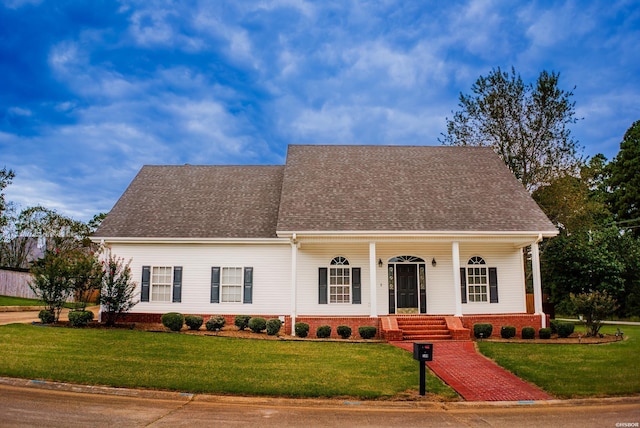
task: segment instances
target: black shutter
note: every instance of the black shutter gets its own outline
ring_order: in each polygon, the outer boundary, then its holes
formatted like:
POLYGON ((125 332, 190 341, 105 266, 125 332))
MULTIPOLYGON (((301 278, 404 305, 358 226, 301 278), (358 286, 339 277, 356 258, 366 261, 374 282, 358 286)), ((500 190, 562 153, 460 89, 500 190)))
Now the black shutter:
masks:
POLYGON ((210 303, 220 303, 220 267, 211 267, 211 290, 210 303))
POLYGON ((388 296, 389 310, 389 314, 395 314, 396 310, 395 305, 395 272, 394 265, 389 264, 388 269, 388 296))
POLYGON ((352 268, 352 304, 361 304, 361 268, 352 268))
POLYGON ((319 296, 318 304, 327 304, 327 279, 328 273, 327 268, 319 268, 319 285, 318 290, 319 296))
POLYGON ((174 267, 173 278, 173 296, 172 302, 181 302, 182 279, 182 267, 174 267))
POLYGON ((493 267, 494 268, 489 268, 489 283, 490 299, 490 303, 498 303, 498 293, 497 272, 497 268, 493 267))
POLYGON ((460 277, 461 297, 461 303, 466 304, 467 302, 467 297, 466 276, 466 269, 464 268, 460 268, 460 277))
POLYGON ((141 293, 141 302, 149 302, 150 286, 150 266, 143 266, 142 269, 141 293))
POLYGON ((243 303, 248 304, 252 303, 252 296, 253 274, 253 267, 244 267, 244 292, 243 303))

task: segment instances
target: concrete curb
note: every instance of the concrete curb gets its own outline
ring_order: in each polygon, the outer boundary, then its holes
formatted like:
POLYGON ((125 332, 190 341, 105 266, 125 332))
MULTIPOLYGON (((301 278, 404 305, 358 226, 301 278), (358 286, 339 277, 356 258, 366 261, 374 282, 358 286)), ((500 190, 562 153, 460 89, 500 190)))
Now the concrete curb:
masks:
POLYGON ((435 409, 452 410, 456 409, 505 408, 530 407, 541 408, 579 406, 636 405, 640 407, 640 396, 555 400, 529 401, 446 402, 421 399, 396 401, 388 400, 357 400, 341 398, 329 399, 246 396, 221 395, 155 390, 121 388, 102 386, 82 385, 60 382, 4 377, 0 377, 0 384, 15 387, 44 389, 54 391, 71 392, 85 394, 97 394, 136 398, 179 401, 220 402, 245 406, 274 405, 297 407, 305 406, 324 407, 338 407, 353 406, 359 409, 372 408, 407 409, 435 409))

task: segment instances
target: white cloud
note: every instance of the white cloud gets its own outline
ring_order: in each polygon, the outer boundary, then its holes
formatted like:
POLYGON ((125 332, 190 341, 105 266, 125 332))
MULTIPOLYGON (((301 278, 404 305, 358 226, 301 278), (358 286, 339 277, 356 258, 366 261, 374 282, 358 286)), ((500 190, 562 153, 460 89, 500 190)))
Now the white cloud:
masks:
POLYGON ((6 8, 11 9, 18 9, 26 5, 37 5, 41 4, 43 0, 3 0, 2 3, 6 8))

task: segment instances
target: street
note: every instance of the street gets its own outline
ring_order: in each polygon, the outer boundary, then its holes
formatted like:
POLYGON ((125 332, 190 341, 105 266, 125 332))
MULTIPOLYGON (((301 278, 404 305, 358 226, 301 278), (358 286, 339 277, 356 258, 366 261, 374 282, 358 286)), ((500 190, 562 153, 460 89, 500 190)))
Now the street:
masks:
POLYGON ((36 382, 18 379, 0 378, 0 427, 31 427, 35 426, 64 427, 71 425, 98 427, 125 426, 129 427, 146 426, 158 427, 195 426, 325 427, 369 427, 373 426, 418 427, 468 426, 499 427, 513 426, 522 427, 552 426, 557 427, 634 427, 640 422, 640 397, 599 400, 573 400, 532 403, 443 403, 424 401, 406 401, 402 402, 292 399, 198 395, 36 382))

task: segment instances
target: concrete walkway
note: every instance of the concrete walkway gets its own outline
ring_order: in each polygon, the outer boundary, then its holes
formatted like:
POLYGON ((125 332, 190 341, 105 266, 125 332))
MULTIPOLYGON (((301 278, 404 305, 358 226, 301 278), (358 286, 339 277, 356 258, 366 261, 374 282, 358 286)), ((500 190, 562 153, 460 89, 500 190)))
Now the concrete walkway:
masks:
MULTIPOLYGON (((526 401, 549 400, 554 398, 535 386, 528 383, 502 368, 477 352, 472 341, 433 341, 433 361, 427 363, 428 367, 447 384, 455 390, 467 401, 526 401)), ((413 352, 413 342, 405 341, 390 343, 395 346, 413 352)))

